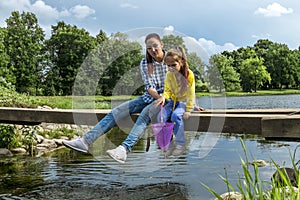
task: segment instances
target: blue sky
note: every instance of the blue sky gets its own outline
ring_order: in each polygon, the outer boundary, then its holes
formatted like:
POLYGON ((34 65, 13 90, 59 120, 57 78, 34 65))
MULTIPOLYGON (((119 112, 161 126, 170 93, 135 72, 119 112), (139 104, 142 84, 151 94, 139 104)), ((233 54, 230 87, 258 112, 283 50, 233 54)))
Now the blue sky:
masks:
POLYGON ((182 1, 170 0, 153 0, 151 1, 141 0, 32 0, 0 0, 0 27, 6 27, 5 21, 14 10, 32 12, 36 14, 40 25, 49 37, 52 25, 56 25, 58 21, 62 20, 69 24, 86 29, 91 35, 95 35, 101 30, 105 31, 108 35, 118 32, 127 32, 134 29, 139 29, 152 27, 156 27, 167 30, 169 32, 179 32, 189 37, 193 42, 198 44, 210 54, 217 53, 227 50, 232 50, 240 47, 253 46, 258 39, 268 39, 274 42, 283 43, 288 45, 290 49, 297 49, 300 45, 300 1, 294 0, 205 0, 186 0, 182 1))

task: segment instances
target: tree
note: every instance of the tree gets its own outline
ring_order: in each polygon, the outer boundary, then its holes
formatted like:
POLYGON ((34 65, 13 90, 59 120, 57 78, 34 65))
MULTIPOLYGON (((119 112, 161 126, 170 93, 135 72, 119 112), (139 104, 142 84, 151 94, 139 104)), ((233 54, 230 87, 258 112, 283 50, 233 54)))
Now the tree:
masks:
POLYGON ((196 85, 196 91, 199 92, 203 90, 207 90, 207 86, 204 83, 204 65, 202 61, 198 55, 194 52, 187 55, 187 56, 189 67, 193 72, 195 77, 196 85))
POLYGON ((108 40, 108 38, 106 34, 103 30, 100 30, 98 34, 96 36, 96 40, 97 44, 100 44, 108 40))
POLYGON ((247 92, 251 92, 253 89, 255 93, 256 92, 258 87, 262 85, 263 85, 264 82, 270 82, 271 80, 270 74, 267 72, 266 68, 263 64, 263 59, 261 58, 256 57, 254 58, 249 58, 243 61, 241 65, 241 72, 240 72, 243 91, 247 92))
POLYGON ((226 91, 232 91, 241 89, 240 88, 240 78, 239 74, 235 71, 233 67, 232 66, 233 60, 230 56, 229 58, 221 54, 215 54, 217 55, 213 55, 210 59, 210 66, 208 71, 210 84, 216 88, 218 88, 220 93, 224 87, 226 91))
POLYGON ((176 48, 175 49, 179 46, 183 47, 188 55, 188 52, 186 46, 184 44, 183 38, 179 36, 169 35, 167 35, 162 38, 162 41, 164 45, 164 49, 167 51, 172 48, 176 48))
POLYGON ((298 88, 300 87, 300 46, 299 48, 293 51, 294 55, 296 59, 295 75, 295 87, 298 88))
POLYGON ((78 70, 86 57, 92 49, 96 46, 96 42, 94 37, 90 36, 86 30, 77 28, 77 26, 68 25, 63 22, 58 22, 57 26, 52 26, 52 34, 50 39, 46 41, 47 47, 49 54, 51 62, 47 70, 46 75, 46 80, 45 84, 48 95, 68 95, 72 94, 72 90, 73 86, 78 70))
POLYGON ((134 68, 140 69, 138 67, 143 56, 142 53, 142 48, 140 44, 136 42, 131 42, 126 34, 124 34, 119 32, 112 35, 109 40, 108 40, 98 47, 96 56, 101 59, 98 62, 103 64, 101 72, 103 73, 99 82, 99 90, 102 95, 112 95, 113 91, 114 91, 120 94, 132 94, 133 88, 137 85, 143 85, 137 81, 141 81, 140 72, 138 71, 131 71, 134 68), (122 77, 125 75, 130 75, 126 78, 122 77), (118 84, 118 88, 115 88, 116 84, 118 84), (128 74, 129 71, 132 73, 128 74), (122 84, 119 82, 121 80, 122 84))
POLYGON ((36 16, 32 13, 28 12, 23 12, 21 15, 18 11, 14 11, 11 16, 6 20, 7 26, 7 33, 4 41, 8 56, 10 57, 10 61, 8 65, 8 69, 14 74, 15 78, 9 78, 13 83, 15 85, 18 92, 28 92, 31 94, 36 94, 38 88, 41 81, 41 76, 40 78, 42 68, 41 63, 43 58, 42 51, 44 47, 44 38, 45 36, 42 30, 39 26, 36 16))
POLYGON ((267 69, 269 72, 272 78, 271 85, 272 88, 277 88, 281 89, 284 85, 288 88, 290 86, 294 85, 295 83, 294 75, 296 74, 296 66, 297 64, 296 57, 294 57, 292 51, 290 50, 289 49, 287 45, 283 44, 273 43, 270 47, 270 49, 267 54, 267 69))
POLYGON ((12 70, 9 69, 9 65, 10 59, 6 51, 4 40, 6 36, 7 32, 5 28, 0 28, 0 77, 3 77, 6 81, 10 82, 15 83, 15 77, 12 70))

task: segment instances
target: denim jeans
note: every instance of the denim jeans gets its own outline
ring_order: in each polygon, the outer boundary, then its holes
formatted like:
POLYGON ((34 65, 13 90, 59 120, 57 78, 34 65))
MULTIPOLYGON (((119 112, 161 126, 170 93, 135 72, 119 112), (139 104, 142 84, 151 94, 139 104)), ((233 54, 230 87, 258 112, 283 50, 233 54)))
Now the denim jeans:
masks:
MULTIPOLYGON (((185 111, 186 105, 186 103, 184 102, 176 102, 175 107, 173 112, 174 102, 172 99, 171 101, 166 104, 163 108, 163 120, 166 121, 169 119, 173 122, 175 123, 174 126, 174 132, 176 144, 179 145, 183 146, 187 143, 186 142, 184 135, 184 126, 183 115, 185 111)), ((160 118, 160 114, 159 113, 158 118, 160 118)))
POLYGON ((106 133, 117 124, 118 120, 120 120, 126 117, 129 117, 130 114, 136 113, 140 113, 134 125, 126 139, 122 142, 122 146, 126 147, 127 152, 131 151, 132 148, 138 140, 142 135, 145 129, 150 122, 152 117, 157 115, 158 109, 154 107, 154 101, 151 103, 145 103, 142 97, 138 97, 138 98, 125 102, 115 108, 109 113, 100 121, 88 132, 83 136, 86 141, 91 144, 97 140, 98 138, 106 133))
MULTIPOLYGON (((110 130, 116 125, 118 121, 124 119, 125 117, 129 117, 130 114, 143 112, 142 113, 146 114, 147 111, 145 109, 149 104, 150 103, 145 103, 142 97, 139 97, 132 100, 125 102, 113 109, 89 131, 85 134, 84 135, 83 137, 90 146, 93 142, 94 142, 101 136, 108 132, 110 130)), ((142 134, 145 127, 144 125, 146 122, 149 123, 149 121, 147 117, 143 117, 143 115, 140 115, 136 123, 134 127, 138 131, 131 131, 133 135, 131 138, 134 140, 138 134, 142 134), (141 122, 141 129, 137 123, 137 122, 141 122), (139 132, 142 131, 141 133, 139 132)), ((126 140, 125 146, 127 144, 132 145, 130 144, 134 143, 126 140)))
POLYGON ((129 134, 126 139, 122 142, 122 146, 123 146, 126 148, 127 152, 131 151, 132 148, 142 135, 148 124, 154 119, 156 119, 157 114, 159 111, 159 107, 157 108, 154 107, 155 101, 153 101, 153 102, 145 107, 140 114, 135 123, 129 134))

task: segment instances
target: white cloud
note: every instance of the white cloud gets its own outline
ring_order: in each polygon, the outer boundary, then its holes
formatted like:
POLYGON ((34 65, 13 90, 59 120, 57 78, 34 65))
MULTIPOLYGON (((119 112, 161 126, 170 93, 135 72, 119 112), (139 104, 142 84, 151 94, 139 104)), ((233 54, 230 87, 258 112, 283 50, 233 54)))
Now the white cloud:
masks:
POLYGON ((2 0, 1 2, 0 0, 0 5, 1 11, 5 11, 5 10, 10 12, 14 10, 29 10, 29 9, 31 5, 29 0, 2 0))
POLYGON ((123 3, 119 6, 123 8, 128 8, 137 9, 138 7, 138 6, 128 3, 123 3))
POLYGON ((201 43, 198 42, 195 38, 187 36, 185 36, 184 38, 183 36, 184 43, 187 48, 189 53, 195 52, 201 59, 204 63, 208 63, 210 55, 208 54, 207 50, 203 47, 201 43))
POLYGON ((169 35, 173 34, 174 30, 174 27, 172 26, 167 26, 169 27, 165 27, 163 30, 163 35, 169 35))
POLYGON ((75 5, 77 6, 72 7, 70 10, 71 13, 75 15, 75 17, 81 19, 85 18, 90 15, 95 14, 96 11, 95 10, 90 8, 90 7, 83 5, 85 6, 79 5, 75 5))
POLYGON ((216 43, 211 40, 207 40, 204 38, 200 38, 198 41, 201 46, 207 51, 210 56, 214 54, 220 53, 224 51, 232 51, 237 49, 240 48, 231 43, 225 43, 225 44, 221 46, 222 45, 217 45, 216 43))
POLYGON ((293 13, 293 9, 291 8, 286 8, 282 6, 278 3, 274 2, 275 3, 270 4, 265 8, 259 7, 255 12, 255 14, 261 14, 267 17, 278 17, 284 14, 288 14, 293 13))
POLYGON ((201 38, 198 40, 193 37, 188 36, 184 36, 181 34, 176 33, 173 26, 169 25, 171 26, 166 27, 162 30, 163 35, 179 35, 183 38, 185 46, 187 47, 189 53, 195 52, 200 57, 203 62, 208 63, 209 61, 210 56, 214 55, 215 54, 221 53, 224 51, 232 51, 237 49, 240 48, 231 43, 226 43, 222 46, 217 44, 211 40, 206 40, 205 38, 201 38))
POLYGON ((253 38, 257 39, 261 39, 266 38, 267 39, 271 37, 272 35, 268 33, 265 34, 255 35, 250 36, 253 38))
POLYGON ((31 7, 31 11, 37 15, 44 23, 47 22, 59 19, 61 17, 71 16, 70 15, 70 13, 66 10, 59 12, 57 9, 45 4, 42 0, 37 0, 31 7))

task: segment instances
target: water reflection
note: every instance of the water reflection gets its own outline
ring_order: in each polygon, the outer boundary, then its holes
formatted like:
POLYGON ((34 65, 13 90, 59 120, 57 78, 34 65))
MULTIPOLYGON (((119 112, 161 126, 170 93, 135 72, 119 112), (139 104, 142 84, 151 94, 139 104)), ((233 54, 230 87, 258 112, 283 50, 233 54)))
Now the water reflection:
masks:
POLYGON ((296 142, 267 142, 262 138, 250 136, 248 138, 243 135, 219 134, 187 132, 186 134, 189 148, 186 154, 177 159, 165 159, 152 137, 149 151, 146 153, 147 140, 143 137, 129 155, 125 165, 117 163, 104 154, 105 150, 119 144, 126 135, 115 129, 105 137, 98 140, 94 146, 92 155, 79 153, 68 149, 61 149, 43 158, 19 158, 9 161, 2 158, 0 168, 1 183, 0 188, 2 196, 10 196, 10 198, 35 199, 83 199, 81 198, 92 199, 92 194, 99 199, 101 195, 109 199, 131 199, 135 193, 149 197, 165 199, 186 199, 209 199, 213 196, 201 186, 201 181, 220 193, 226 192, 227 188, 220 176, 225 176, 225 169, 231 183, 236 182, 238 178, 238 173, 242 174, 240 158, 246 159, 239 139, 243 136, 248 152, 249 158, 266 160, 270 165, 260 169, 261 179, 268 182, 275 168, 272 164, 271 159, 280 165, 291 166, 289 150, 293 151, 297 144, 296 142))

